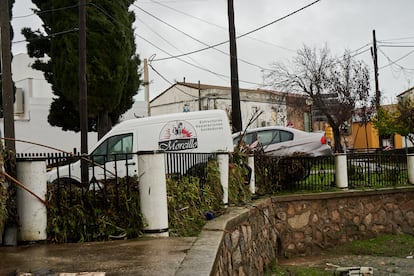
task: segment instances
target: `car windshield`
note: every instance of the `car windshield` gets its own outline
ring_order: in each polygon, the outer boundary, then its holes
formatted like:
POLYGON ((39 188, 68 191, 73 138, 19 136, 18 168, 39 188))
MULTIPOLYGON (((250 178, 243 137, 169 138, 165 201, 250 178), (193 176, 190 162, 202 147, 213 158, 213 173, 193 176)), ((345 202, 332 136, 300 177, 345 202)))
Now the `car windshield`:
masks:
MULTIPOLYGON (((105 162, 112 161, 116 158, 118 160, 126 160, 126 153, 131 153, 132 149, 132 133, 114 136, 110 137, 102 143, 91 153, 94 158, 94 162, 101 164, 105 162), (115 154, 120 154, 120 155, 115 157, 115 154)), ((131 158, 129 155, 127 159, 131 158)))

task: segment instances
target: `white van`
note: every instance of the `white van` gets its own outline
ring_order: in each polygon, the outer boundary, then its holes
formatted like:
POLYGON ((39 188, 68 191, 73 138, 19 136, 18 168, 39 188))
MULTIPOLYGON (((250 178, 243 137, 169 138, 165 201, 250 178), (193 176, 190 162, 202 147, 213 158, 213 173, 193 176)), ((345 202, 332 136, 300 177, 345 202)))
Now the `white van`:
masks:
MULTIPOLYGON (((229 121, 226 113, 222 110, 210 110, 206 111, 187 112, 133 119, 122 122, 115 126, 91 148, 88 155, 93 157, 94 165, 89 165, 89 177, 93 176, 98 180, 112 176, 123 177, 127 175, 136 175, 138 171, 136 152, 161 150, 167 152, 183 152, 200 153, 233 152, 233 145, 229 121)), ((76 184, 81 184, 80 161, 68 165, 56 168, 48 172, 48 181, 52 183, 57 180, 69 181, 76 184)))

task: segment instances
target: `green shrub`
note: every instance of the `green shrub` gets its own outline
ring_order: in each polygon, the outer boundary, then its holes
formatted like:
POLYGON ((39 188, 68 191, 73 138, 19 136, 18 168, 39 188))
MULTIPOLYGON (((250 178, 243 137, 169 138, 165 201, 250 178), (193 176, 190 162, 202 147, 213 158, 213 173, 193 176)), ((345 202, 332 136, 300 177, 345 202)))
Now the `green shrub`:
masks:
POLYGON ((243 204, 251 200, 252 195, 249 189, 249 171, 247 159, 249 154, 237 151, 236 151, 230 156, 229 181, 229 188, 228 192, 229 198, 229 203, 234 205, 243 204))
POLYGON ((209 161, 206 166, 206 174, 205 179, 201 182, 199 177, 189 176, 184 176, 177 178, 167 177, 167 193, 170 236, 196 236, 205 224, 208 216, 217 216, 222 213, 223 209, 222 201, 223 195, 223 191, 220 183, 220 179, 217 161, 209 161))
POLYGON ((47 199, 50 206, 48 209, 48 223, 47 227, 48 239, 53 242, 72 242, 95 241, 107 240, 114 237, 124 237, 133 238, 141 236, 144 224, 140 209, 138 182, 136 178, 123 178, 118 181, 118 185, 112 180, 107 181, 105 189, 95 191, 67 184, 59 186, 50 184, 48 188, 47 199))

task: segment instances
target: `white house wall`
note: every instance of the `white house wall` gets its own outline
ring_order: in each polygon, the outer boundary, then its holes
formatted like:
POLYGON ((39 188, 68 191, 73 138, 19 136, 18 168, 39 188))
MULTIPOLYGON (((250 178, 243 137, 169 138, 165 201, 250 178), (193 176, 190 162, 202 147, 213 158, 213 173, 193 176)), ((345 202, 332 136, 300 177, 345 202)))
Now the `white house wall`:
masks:
MULTIPOLYGON (((30 120, 15 120, 15 135, 16 139, 25 141, 24 142, 16 141, 16 152, 23 153, 57 152, 56 150, 49 148, 32 144, 30 142, 43 145, 67 152, 73 152, 75 147, 78 153, 80 149, 80 132, 76 133, 72 131, 63 131, 60 127, 51 127, 47 121, 51 99, 45 98, 32 98, 30 104, 30 120)), ((97 134, 92 132, 88 134, 88 142, 90 147, 96 143, 97 139, 97 134)), ((3 124, 3 120, 1 120, 1 124, 3 124)))
MULTIPOLYGON (((53 127, 48 123, 47 119, 53 95, 50 84, 45 80, 42 72, 32 69, 31 66, 33 59, 29 58, 27 54, 18 54, 13 57, 12 66, 12 75, 16 88, 22 88, 24 97, 24 113, 20 114, 15 114, 15 138, 26 142, 16 141, 16 153, 23 153, 57 152, 56 150, 28 143, 30 142, 40 144, 67 152, 73 152, 74 149, 79 152, 80 146, 80 132, 76 133, 72 131, 64 131, 58 127, 53 127)), ((146 113, 146 103, 139 102, 134 104, 132 109, 124 115, 121 119, 128 119, 136 117, 143 117, 146 113)), ((88 135, 88 148, 92 147, 97 141, 97 132, 90 132, 88 135)), ((4 120, 0 117, 1 137, 3 137, 4 129, 4 120)))
MULTIPOLYGON (((228 89, 213 88, 209 89, 202 89, 200 95, 198 89, 176 84, 151 101, 151 115, 156 115, 187 111, 194 111, 199 110, 199 96, 201 100, 201 110, 219 109, 225 110, 230 118, 231 110, 231 91, 228 89)), ((241 90, 240 95, 241 100, 240 103, 243 129, 246 127, 256 109, 263 111, 260 117, 249 127, 257 127, 273 125, 286 125, 286 111, 287 113, 285 95, 261 90, 241 90)))
POLYGON ((199 96, 198 95, 198 91, 199 90, 183 86, 173 86, 169 91, 156 99, 155 103, 151 105, 151 115, 165 114, 166 113, 181 112, 183 109, 179 111, 177 106, 171 105, 173 103, 181 104, 181 107, 183 107, 185 103, 192 104, 198 101, 199 96))

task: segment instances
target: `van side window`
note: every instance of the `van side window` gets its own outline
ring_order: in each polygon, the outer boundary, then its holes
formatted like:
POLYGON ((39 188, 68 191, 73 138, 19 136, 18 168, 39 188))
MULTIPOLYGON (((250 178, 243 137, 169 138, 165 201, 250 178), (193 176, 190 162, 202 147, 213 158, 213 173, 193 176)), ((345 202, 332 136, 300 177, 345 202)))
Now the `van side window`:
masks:
POLYGON ((127 153, 132 153, 133 137, 132 133, 126 134, 118 135, 110 137, 100 144, 92 153, 93 158, 95 163, 102 164, 109 161, 120 160, 130 159, 133 157, 127 153))

